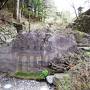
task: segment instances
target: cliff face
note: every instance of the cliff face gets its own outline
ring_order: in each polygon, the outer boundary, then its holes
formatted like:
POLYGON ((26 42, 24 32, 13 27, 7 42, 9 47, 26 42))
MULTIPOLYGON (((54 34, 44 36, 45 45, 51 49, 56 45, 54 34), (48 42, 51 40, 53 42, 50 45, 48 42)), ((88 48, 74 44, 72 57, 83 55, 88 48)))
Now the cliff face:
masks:
POLYGON ((74 29, 78 29, 76 30, 82 31, 86 33, 90 33, 90 9, 80 15, 78 17, 74 22, 74 24, 72 25, 74 29))
POLYGON ((16 29, 13 24, 13 23, 15 20, 14 21, 12 13, 9 12, 5 10, 0 10, 0 46, 1 46, 6 43, 8 42, 16 36, 17 32, 16 33, 16 29))
POLYGON ((90 9, 87 10, 87 11, 82 14, 86 15, 90 15, 90 9))

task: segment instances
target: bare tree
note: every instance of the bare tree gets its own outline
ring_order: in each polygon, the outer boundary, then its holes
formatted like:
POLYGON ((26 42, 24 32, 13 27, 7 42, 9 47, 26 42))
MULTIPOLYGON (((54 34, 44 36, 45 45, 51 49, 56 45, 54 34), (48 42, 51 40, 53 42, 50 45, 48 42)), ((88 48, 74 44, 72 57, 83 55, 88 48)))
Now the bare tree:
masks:
POLYGON ((74 4, 72 4, 72 9, 73 7, 76 17, 77 19, 78 17, 78 16, 76 8, 74 4))
POLYGON ((2 9, 7 2, 9 0, 0 0, 0 9, 2 9))

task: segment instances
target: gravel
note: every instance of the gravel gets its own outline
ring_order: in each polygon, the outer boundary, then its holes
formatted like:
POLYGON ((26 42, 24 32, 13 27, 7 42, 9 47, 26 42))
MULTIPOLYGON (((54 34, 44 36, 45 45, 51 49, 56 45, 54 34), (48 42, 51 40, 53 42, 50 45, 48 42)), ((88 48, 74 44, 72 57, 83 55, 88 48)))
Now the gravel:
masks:
POLYGON ((53 85, 52 87, 50 86, 45 82, 41 82, 33 80, 24 80, 13 78, 3 77, 5 78, 0 78, 0 90, 54 90, 54 89, 53 85))

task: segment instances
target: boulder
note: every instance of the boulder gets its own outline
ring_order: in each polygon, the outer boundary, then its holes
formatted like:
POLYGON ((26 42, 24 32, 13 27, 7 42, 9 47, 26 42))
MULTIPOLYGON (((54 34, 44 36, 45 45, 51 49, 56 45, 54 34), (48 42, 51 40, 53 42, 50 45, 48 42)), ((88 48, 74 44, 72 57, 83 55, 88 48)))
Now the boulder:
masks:
MULTIPOLYGON (((70 51, 76 50, 77 43, 76 42, 73 34, 66 34, 56 33, 52 33, 49 31, 42 31, 44 30, 40 31, 37 30, 33 31, 26 33, 19 34, 17 35, 15 40, 12 41, 12 51, 18 55, 17 58, 18 56, 22 56, 22 55, 26 57, 26 61, 25 62, 29 61, 27 59, 30 57, 34 58, 31 60, 30 58, 30 62, 36 61, 36 65, 33 65, 37 67, 40 66, 47 66, 45 67, 49 66, 49 62, 53 61, 54 58, 57 57, 57 53, 59 57, 64 56, 62 55, 70 51), (71 49, 72 48, 74 49, 71 49), (34 59, 36 60, 33 60, 34 59)), ((62 69, 63 65, 64 64, 60 65, 62 69)), ((25 60, 21 59, 23 60, 19 60, 23 62, 25 60)), ((34 64, 33 62, 32 65, 34 64)), ((58 70, 60 70, 59 68, 58 70)))
POLYGON ((86 33, 80 31, 77 31, 73 32, 78 46, 85 46, 83 47, 89 46, 90 48, 90 35, 86 33))
POLYGON ((50 75, 46 77, 46 79, 49 84, 53 84, 54 75, 50 75))
MULTIPOLYGON (((44 30, 40 31, 36 30, 34 31, 23 33, 20 32, 16 37, 15 39, 11 41, 11 46, 10 50, 9 50, 12 57, 13 57, 12 62, 13 63, 17 66, 17 70, 18 68, 19 67, 22 71, 24 67, 25 71, 27 70, 29 71, 31 67, 43 67, 41 66, 45 67, 49 66, 49 64, 52 60, 52 63, 54 63, 53 61, 57 61, 55 62, 59 61, 54 58, 57 57, 57 56, 61 58, 63 55, 69 52, 77 50, 76 45, 77 47, 77 43, 76 42, 73 34, 66 34, 62 33, 64 34, 58 33, 52 33, 48 31, 42 31, 44 30), (16 63, 17 61, 18 65, 16 65, 15 61, 16 63)), ((61 71, 65 71, 63 69, 67 66, 63 64, 66 62, 64 62, 62 63, 61 59, 58 60, 60 60, 58 64, 60 64, 55 66, 61 66, 61 68, 60 68, 55 68, 60 71, 60 70, 61 69, 61 71)))
POLYGON ((55 74, 54 77, 54 85, 56 86, 56 90, 73 90, 71 86, 72 86, 71 83, 71 79, 69 74, 59 73, 57 74, 55 74))

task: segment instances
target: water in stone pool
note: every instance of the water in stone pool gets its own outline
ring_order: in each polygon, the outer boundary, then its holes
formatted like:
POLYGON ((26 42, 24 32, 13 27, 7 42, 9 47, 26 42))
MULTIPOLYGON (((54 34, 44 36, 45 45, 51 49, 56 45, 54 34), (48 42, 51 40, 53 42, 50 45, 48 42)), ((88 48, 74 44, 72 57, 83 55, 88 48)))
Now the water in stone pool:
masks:
POLYGON ((54 87, 50 87, 46 82, 40 82, 33 80, 23 80, 14 78, 10 78, 4 77, 5 78, 0 78, 0 90, 54 90, 54 87))

